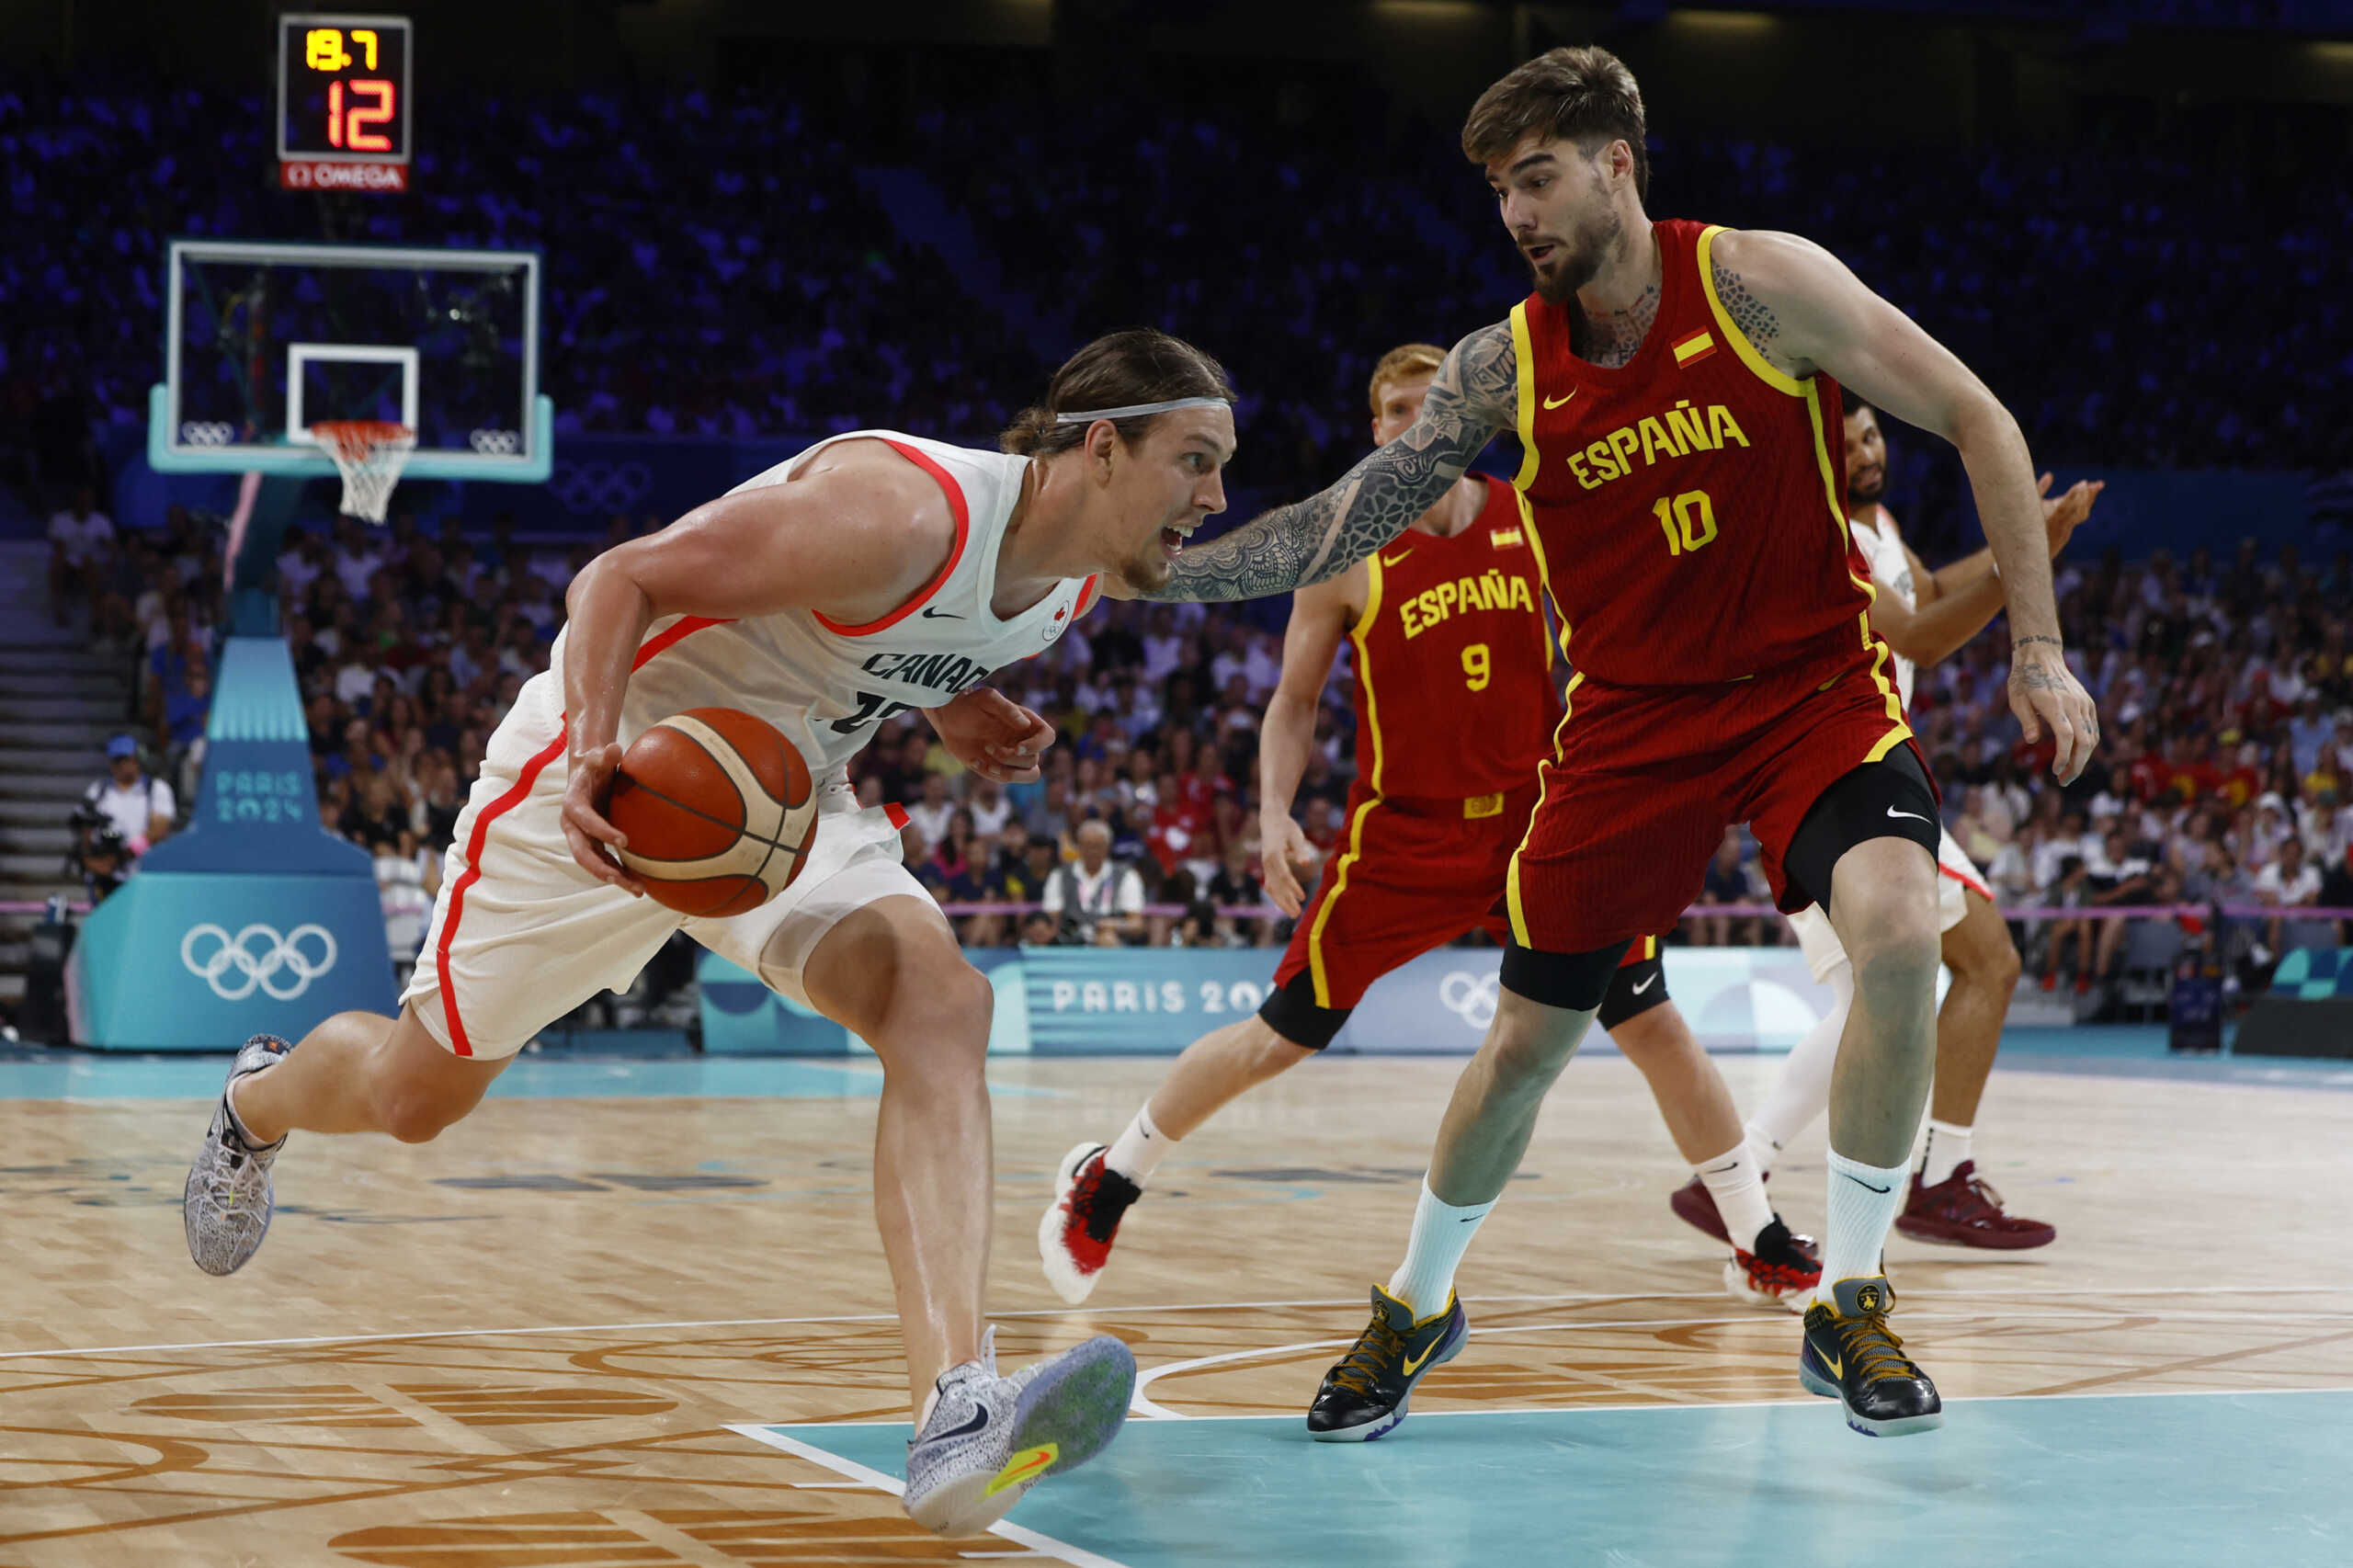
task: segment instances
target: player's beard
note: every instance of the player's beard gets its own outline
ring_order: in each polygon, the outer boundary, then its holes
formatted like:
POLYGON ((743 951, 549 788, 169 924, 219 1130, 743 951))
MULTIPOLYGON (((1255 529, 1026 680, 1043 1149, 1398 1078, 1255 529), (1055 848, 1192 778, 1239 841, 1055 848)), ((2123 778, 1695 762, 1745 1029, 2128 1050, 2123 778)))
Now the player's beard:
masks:
POLYGON ((1577 292, 1593 280, 1623 235, 1623 224, 1614 209, 1606 208, 1575 227, 1572 235, 1557 244, 1553 266, 1549 272, 1529 262, 1535 291, 1552 306, 1566 308, 1574 302, 1577 292))
POLYGON ((1872 477, 1866 481, 1850 475, 1847 488, 1849 509, 1880 502, 1886 490, 1886 470, 1882 463, 1872 477))
POLYGON ((1119 574, 1131 588, 1142 593, 1155 591, 1166 585, 1173 577, 1175 563, 1165 552, 1161 530, 1155 528, 1144 548, 1134 555, 1119 574))

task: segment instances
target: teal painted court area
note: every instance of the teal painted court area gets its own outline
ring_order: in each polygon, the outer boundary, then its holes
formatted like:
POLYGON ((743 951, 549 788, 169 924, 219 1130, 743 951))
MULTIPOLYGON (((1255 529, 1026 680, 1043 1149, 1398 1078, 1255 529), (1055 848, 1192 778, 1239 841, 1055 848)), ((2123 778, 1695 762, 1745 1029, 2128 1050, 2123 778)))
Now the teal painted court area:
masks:
MULTIPOLYGON (((1392 1437, 1362 1447, 1313 1443, 1297 1416, 1130 1422, 1115 1446, 1093 1465, 1037 1491, 1010 1517, 1008 1535, 1044 1557, 1099 1568, 1170 1568, 1211 1563, 1330 1568, 1596 1565, 1599 1568, 2340 1568, 2353 1561, 2353 1503, 2341 1483, 2342 1457, 2353 1449, 2353 1392, 1990 1399, 1955 1403, 1941 1432, 1878 1441, 1850 1432, 1829 1403, 1416 1415, 1392 1437)), ((738 1429, 816 1451, 894 1480, 903 1472, 904 1425, 815 1425, 738 1429)))

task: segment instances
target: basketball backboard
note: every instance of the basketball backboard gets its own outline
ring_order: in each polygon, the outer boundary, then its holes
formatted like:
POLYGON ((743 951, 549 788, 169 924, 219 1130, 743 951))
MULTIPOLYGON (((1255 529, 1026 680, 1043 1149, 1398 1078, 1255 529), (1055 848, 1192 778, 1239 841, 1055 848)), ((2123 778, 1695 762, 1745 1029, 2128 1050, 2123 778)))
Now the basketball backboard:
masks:
POLYGON ((168 247, 166 376, 152 392, 148 460, 159 472, 249 472, 298 476, 335 474, 335 463, 310 429, 320 420, 388 420, 410 426, 418 439, 404 469, 406 477, 541 483, 551 466, 551 402, 539 392, 540 257, 536 253, 181 240, 168 247))

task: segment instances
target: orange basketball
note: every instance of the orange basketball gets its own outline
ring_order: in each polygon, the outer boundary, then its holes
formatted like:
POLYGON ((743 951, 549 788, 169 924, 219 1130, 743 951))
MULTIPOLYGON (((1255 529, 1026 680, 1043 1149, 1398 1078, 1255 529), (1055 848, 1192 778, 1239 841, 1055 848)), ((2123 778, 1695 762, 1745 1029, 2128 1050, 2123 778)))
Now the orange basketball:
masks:
POLYGON ((700 708, 671 716, 648 730, 627 749, 613 784, 608 818, 630 841, 617 857, 659 903, 691 916, 724 917, 755 909, 790 884, 805 861, 816 824, 815 796, 804 760, 776 729, 750 714, 726 708, 700 708))

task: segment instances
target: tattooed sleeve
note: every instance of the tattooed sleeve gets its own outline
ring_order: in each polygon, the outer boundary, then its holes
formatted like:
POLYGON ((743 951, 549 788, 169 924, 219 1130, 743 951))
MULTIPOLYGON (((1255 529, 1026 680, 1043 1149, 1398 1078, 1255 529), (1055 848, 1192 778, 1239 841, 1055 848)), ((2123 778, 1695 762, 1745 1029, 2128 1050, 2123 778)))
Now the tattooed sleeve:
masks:
POLYGON ((1313 497, 1272 511, 1178 557, 1170 582, 1148 597, 1164 600, 1232 600, 1279 594, 1335 577, 1389 541, 1444 496, 1497 430, 1513 426, 1517 405, 1517 368, 1509 325, 1501 323, 1467 336, 1451 350, 1429 388, 1420 417, 1404 435, 1365 458, 1338 482, 1313 497))
POLYGON ((1726 312, 1758 353, 1786 369, 1779 339, 1779 323, 1770 309, 1750 290, 1737 275, 1728 271, 1718 260, 1711 267, 1714 288, 1726 312))

